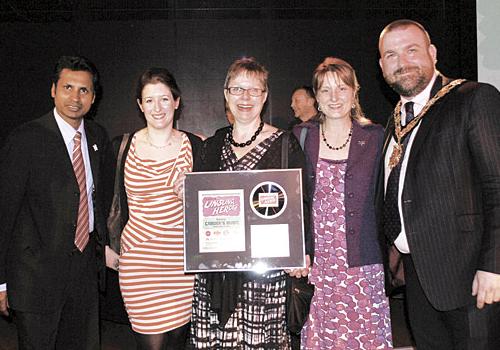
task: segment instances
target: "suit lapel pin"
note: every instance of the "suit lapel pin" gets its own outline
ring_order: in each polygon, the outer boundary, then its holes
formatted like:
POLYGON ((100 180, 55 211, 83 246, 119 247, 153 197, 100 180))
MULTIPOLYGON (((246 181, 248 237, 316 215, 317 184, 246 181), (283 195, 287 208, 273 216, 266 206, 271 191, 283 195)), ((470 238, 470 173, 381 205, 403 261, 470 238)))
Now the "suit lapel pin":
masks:
POLYGON ((98 151, 98 147, 97 144, 95 144, 92 146, 94 151, 97 152, 98 151))
POLYGON ((364 145, 365 147, 366 141, 362 140, 360 140, 356 142, 358 143, 358 144, 363 147, 364 145))

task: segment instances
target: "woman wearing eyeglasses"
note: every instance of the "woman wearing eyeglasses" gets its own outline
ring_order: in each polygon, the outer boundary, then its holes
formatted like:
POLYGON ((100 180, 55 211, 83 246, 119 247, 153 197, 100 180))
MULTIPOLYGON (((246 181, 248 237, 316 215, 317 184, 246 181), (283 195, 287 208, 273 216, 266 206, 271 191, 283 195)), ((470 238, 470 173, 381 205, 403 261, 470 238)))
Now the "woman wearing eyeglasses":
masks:
MULTIPOLYGON (((286 291, 285 286, 286 274, 282 269, 261 274, 246 272, 203 273, 196 276, 193 305, 191 336, 191 344, 198 349, 290 349, 290 336, 287 330, 285 309, 286 291)), ((284 131, 263 122, 261 113, 268 96, 268 71, 253 58, 243 58, 233 62, 227 73, 224 88, 224 94, 227 105, 234 118, 234 125, 218 130, 213 136, 206 140, 201 151, 201 171, 233 171, 281 168, 281 147, 284 131)), ((288 168, 305 168, 304 156, 297 140, 290 134, 288 148, 288 168)), ((307 275, 308 268, 289 271, 291 275, 307 275)), ((306 234, 306 253, 310 253, 313 249, 306 234)))

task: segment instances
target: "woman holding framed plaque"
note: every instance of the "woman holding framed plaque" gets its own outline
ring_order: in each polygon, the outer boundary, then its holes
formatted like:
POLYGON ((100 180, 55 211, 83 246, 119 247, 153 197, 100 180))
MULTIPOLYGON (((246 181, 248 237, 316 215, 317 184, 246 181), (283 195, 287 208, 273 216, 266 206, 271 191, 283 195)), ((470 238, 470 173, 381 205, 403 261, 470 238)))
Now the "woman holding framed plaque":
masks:
POLYGON ((350 64, 338 58, 328 57, 316 69, 313 76, 313 85, 320 112, 319 120, 309 121, 293 128, 295 135, 303 140, 307 161, 307 181, 312 203, 311 213, 314 227, 315 251, 309 281, 315 285, 315 293, 312 300, 309 317, 302 331, 302 349, 386 349, 392 347, 391 327, 388 301, 384 291, 384 273, 381 254, 377 238, 374 199, 374 185, 380 157, 383 137, 383 128, 370 122, 363 114, 358 98, 359 86, 354 70, 350 64))
MULTIPOLYGON (((286 323, 286 273, 282 270, 275 270, 261 274, 254 272, 214 272, 198 274, 195 280, 191 334, 191 345, 198 349, 289 349, 291 345, 286 323)), ((297 140, 290 134, 284 137, 286 132, 263 122, 261 114, 268 95, 268 71, 253 58, 243 58, 233 62, 227 73, 224 86, 224 94, 227 105, 234 118, 234 123, 230 126, 220 129, 211 137, 206 140, 200 154, 200 164, 199 171, 232 171, 281 168, 282 142, 287 138, 288 168, 305 168, 305 162, 303 153, 297 140)), ((306 254, 312 253, 311 242, 306 234, 306 254)), ((308 268, 294 270, 290 274, 307 274, 308 268)))

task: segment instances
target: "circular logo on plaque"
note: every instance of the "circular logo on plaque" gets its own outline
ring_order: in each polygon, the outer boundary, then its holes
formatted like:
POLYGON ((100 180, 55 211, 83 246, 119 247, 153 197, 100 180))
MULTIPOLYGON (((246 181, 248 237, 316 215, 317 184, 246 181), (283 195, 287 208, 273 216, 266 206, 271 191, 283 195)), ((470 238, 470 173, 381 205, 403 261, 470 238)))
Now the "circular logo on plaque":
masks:
POLYGON ((269 182, 263 182, 256 185, 251 192, 249 200, 250 200, 250 207, 257 216, 267 219, 272 219, 277 217, 282 214, 287 205, 287 195, 283 188, 277 183, 267 181, 269 182))

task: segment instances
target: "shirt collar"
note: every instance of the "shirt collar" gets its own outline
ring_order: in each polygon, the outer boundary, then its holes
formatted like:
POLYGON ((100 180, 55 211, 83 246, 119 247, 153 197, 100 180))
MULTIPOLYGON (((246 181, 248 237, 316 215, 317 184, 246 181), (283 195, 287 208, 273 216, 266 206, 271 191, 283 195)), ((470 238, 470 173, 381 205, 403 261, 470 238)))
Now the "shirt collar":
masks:
POLYGON ((82 135, 82 140, 85 134, 84 129, 84 122, 83 118, 82 121, 79 126, 77 130, 76 130, 62 118, 55 108, 54 109, 54 114, 56 122, 61 133, 63 137, 65 144, 68 145, 72 142, 75 135, 78 130, 82 135))
POLYGON ((402 96, 401 97, 402 106, 404 106, 406 102, 412 101, 415 104, 414 109, 417 115, 424 106, 429 101, 432 88, 439 73, 435 70, 432 78, 424 90, 414 97, 408 99, 402 96))

